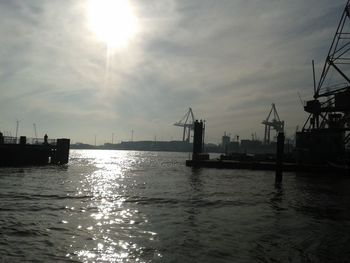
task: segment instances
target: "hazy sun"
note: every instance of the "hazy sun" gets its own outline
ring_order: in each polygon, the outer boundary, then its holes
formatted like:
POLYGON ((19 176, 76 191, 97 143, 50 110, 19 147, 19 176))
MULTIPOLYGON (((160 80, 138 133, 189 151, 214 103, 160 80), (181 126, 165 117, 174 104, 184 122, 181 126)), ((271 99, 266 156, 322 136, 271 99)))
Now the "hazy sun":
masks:
POLYGON ((88 0, 88 14, 89 26, 92 31, 96 34, 97 38, 107 44, 108 48, 119 48, 127 46, 130 41, 137 31, 137 21, 136 17, 128 0, 88 0))

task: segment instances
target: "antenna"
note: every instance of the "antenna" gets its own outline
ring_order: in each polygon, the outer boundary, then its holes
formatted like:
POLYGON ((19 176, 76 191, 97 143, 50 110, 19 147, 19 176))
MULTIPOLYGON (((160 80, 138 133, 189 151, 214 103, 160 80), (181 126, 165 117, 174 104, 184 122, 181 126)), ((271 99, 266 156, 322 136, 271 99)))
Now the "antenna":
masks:
POLYGON ((17 119, 16 124, 16 129, 15 136, 17 142, 18 131, 19 127, 19 122, 17 119))
POLYGON ((34 122, 33 124, 34 133, 35 137, 35 138, 37 142, 37 132, 36 125, 34 122))
POLYGON ((314 60, 312 60, 312 65, 313 73, 313 77, 314 91, 314 96, 316 93, 316 82, 315 71, 314 60))

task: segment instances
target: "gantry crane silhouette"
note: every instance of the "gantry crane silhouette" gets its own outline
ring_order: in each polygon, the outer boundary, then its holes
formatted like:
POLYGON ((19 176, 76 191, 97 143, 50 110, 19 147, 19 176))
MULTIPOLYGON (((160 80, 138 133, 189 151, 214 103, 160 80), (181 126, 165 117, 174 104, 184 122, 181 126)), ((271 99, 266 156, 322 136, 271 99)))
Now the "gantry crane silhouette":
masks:
POLYGON ((191 134, 191 130, 193 130, 194 124, 194 120, 195 120, 193 112, 191 108, 191 106, 189 109, 180 121, 174 123, 174 126, 183 127, 183 139, 181 140, 185 141, 190 142, 191 134))
POLYGON ((324 64, 323 69, 318 83, 316 85, 314 63, 313 64, 314 92, 314 99, 306 102, 304 110, 310 114, 301 131, 307 132, 325 130, 329 131, 334 130, 347 132, 344 142, 349 144, 350 138, 350 65, 350 0, 348 0, 343 12, 324 64))
POLYGON ((316 83, 315 69, 314 62, 312 63, 313 67, 314 92, 313 99, 308 101, 304 105, 304 109, 309 115, 301 131, 296 133, 296 139, 297 161, 301 163, 320 163, 337 162, 349 164, 350 160, 350 61, 350 0, 348 0, 343 11, 324 63, 323 68, 318 83, 316 83))
POLYGON ((271 129, 272 127, 277 133, 279 132, 283 132, 284 130, 284 121, 281 121, 278 114, 276 109, 275 104, 272 104, 272 107, 267 117, 267 118, 261 123, 265 125, 264 144, 268 144, 270 143, 270 139, 271 129), (270 121, 270 118, 272 115, 273 112, 273 117, 270 121))

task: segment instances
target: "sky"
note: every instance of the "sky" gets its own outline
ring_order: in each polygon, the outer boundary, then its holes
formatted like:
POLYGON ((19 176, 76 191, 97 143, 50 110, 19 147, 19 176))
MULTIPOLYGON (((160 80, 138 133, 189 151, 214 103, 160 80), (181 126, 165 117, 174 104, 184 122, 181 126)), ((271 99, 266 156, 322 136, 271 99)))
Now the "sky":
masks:
MULTIPOLYGON (((122 47, 115 47, 100 38, 92 28, 88 0, 0 0, 0 113, 0 132, 15 134, 17 119, 19 123, 18 135, 34 137, 33 126, 35 122, 38 137, 43 137, 46 132, 50 138, 71 138, 72 142, 94 143, 95 137, 98 145, 111 141, 113 133, 114 142, 131 140, 131 130, 136 140, 182 140, 182 129, 173 125, 192 107, 196 118, 206 120, 206 142, 218 143, 225 132, 245 138, 251 138, 251 133, 256 133, 259 138, 263 138, 264 127, 261 123, 267 116, 274 102, 280 117, 285 123, 287 136, 292 136, 297 126, 301 127, 306 119, 298 94, 305 100, 311 99, 313 92, 311 60, 315 60, 316 73, 318 77, 346 1, 334 0, 206 0, 128 0, 137 28, 122 47)), ((128 27, 126 22, 118 22, 113 28, 121 31, 128 27)))

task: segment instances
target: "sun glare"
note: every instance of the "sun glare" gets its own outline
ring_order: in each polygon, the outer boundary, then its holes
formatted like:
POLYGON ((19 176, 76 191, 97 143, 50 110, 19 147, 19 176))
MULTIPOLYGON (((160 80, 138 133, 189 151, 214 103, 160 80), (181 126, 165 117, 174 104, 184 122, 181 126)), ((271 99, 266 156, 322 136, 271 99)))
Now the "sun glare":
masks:
POLYGON ((89 0, 88 5, 88 14, 89 26, 99 40, 105 42, 108 48, 119 48, 126 47, 137 32, 137 19, 128 0, 89 0))

